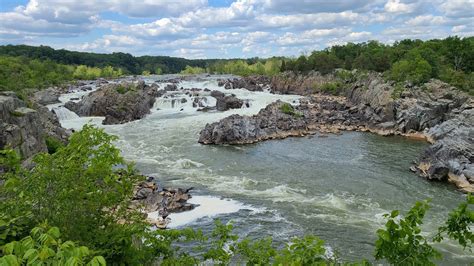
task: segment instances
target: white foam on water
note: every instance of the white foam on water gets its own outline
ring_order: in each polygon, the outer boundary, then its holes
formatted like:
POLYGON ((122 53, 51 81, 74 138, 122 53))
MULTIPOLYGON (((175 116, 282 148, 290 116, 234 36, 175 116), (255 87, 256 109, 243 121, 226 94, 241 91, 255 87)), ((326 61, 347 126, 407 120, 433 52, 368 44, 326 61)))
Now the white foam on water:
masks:
MULTIPOLYGON (((180 213, 172 213, 169 215, 170 221, 169 228, 175 228, 190 224, 197 221, 202 218, 207 217, 215 217, 219 215, 233 213, 237 212, 241 210, 247 210, 256 211, 257 209, 253 207, 245 205, 242 203, 235 200, 229 199, 224 199, 212 196, 201 196, 197 195, 199 196, 194 196, 186 202, 198 205, 200 205, 193 209, 193 210, 180 213)), ((155 219, 158 217, 158 212, 153 212, 148 214, 149 217, 155 219)))
POLYGON ((56 107, 52 108, 52 110, 56 115, 60 121, 63 120, 67 120, 76 119, 80 117, 77 114, 62 106, 58 106, 60 107, 56 107))

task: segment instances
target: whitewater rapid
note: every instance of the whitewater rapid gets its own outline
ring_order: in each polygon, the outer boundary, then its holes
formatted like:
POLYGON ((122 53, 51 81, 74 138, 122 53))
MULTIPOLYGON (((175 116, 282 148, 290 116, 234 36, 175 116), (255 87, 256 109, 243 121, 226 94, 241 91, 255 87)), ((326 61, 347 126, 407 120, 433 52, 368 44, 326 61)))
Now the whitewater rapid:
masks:
MULTIPOLYGON (((389 138, 363 133, 345 133, 341 136, 292 138, 241 146, 206 146, 198 143, 199 132, 207 123, 211 123, 233 114, 252 115, 276 100, 297 104, 300 97, 293 95, 275 95, 268 92, 253 92, 239 89, 227 90, 217 85, 218 76, 200 76, 199 79, 179 82, 178 88, 189 89, 194 88, 214 90, 230 93, 249 103, 249 107, 221 112, 200 112, 193 106, 194 96, 187 95, 179 90, 158 98, 149 115, 142 119, 121 125, 100 125, 104 117, 80 117, 61 106, 72 98, 79 98, 90 92, 79 91, 60 96, 61 103, 49 106, 57 113, 63 127, 79 130, 86 123, 92 123, 119 137, 116 143, 125 158, 136 163, 137 168, 144 174, 157 177, 166 187, 195 187, 191 202, 200 205, 192 211, 171 215, 171 227, 176 228, 185 226, 200 227, 204 232, 212 230, 214 219, 218 218, 225 222, 234 221, 236 231, 240 236, 259 237, 270 235, 277 241, 284 242, 295 235, 314 234, 327 241, 328 245, 337 251, 343 251, 343 259, 372 258, 376 231, 385 223, 383 215, 395 209, 406 211, 418 200, 430 198, 433 211, 428 213, 423 228, 430 236, 446 217, 447 212, 463 200, 463 196, 445 184, 429 183, 409 172, 408 167, 427 144, 396 137, 389 138)), ((436 246, 445 254, 446 260, 440 264, 464 264, 472 258, 451 242, 436 246)), ((215 99, 206 92, 200 91, 200 97, 206 97, 205 105, 215 106, 215 99)), ((159 76, 143 77, 147 84, 164 78, 159 76)), ((169 83, 158 83, 161 89, 169 83)))

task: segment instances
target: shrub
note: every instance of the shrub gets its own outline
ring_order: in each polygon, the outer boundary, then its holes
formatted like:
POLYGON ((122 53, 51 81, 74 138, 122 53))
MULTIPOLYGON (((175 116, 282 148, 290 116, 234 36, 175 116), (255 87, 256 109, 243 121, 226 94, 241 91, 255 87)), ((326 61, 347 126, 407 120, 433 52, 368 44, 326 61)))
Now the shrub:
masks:
POLYGON ((82 265, 87 263, 87 265, 96 266, 106 265, 105 259, 101 256, 97 256, 93 257, 94 252, 85 246, 77 246, 73 241, 62 241, 60 238, 60 230, 56 227, 49 227, 46 225, 42 225, 31 230, 31 234, 19 241, 14 241, 7 244, 2 247, 3 257, 0 258, 0 265, 82 265))
POLYGON ((393 80, 400 82, 407 80, 415 84, 421 84, 429 80, 431 77, 432 70, 430 64, 425 60, 420 57, 416 57, 411 59, 401 60, 395 63, 390 70, 389 77, 393 80))
POLYGON ((64 146, 64 145, 61 141, 54 137, 48 136, 46 136, 45 140, 47 148, 49 154, 52 154, 56 152, 60 148, 64 146))
POLYGON ((295 111, 293 106, 292 105, 288 103, 285 103, 280 106, 280 109, 283 113, 297 117, 302 117, 303 115, 302 113, 295 111))

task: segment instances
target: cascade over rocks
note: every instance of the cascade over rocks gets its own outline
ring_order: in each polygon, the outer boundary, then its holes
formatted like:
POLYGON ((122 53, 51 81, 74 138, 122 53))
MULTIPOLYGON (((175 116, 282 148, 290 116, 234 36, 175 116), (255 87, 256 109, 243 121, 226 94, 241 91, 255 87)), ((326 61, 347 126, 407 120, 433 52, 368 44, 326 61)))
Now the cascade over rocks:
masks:
POLYGON ((152 108, 156 98, 162 95, 164 91, 158 91, 158 86, 154 84, 150 86, 146 85, 142 80, 136 84, 125 82, 117 84, 108 84, 93 92, 83 97, 81 101, 76 103, 71 101, 66 103, 65 107, 74 112, 80 116, 105 116, 104 124, 120 124, 143 118, 146 115, 150 113, 150 109, 152 108))
POLYGON ((247 88, 254 91, 256 85, 269 88, 274 93, 306 95, 299 106, 294 106, 292 115, 282 111, 282 102, 272 103, 252 117, 233 115, 215 123, 207 124, 200 133, 199 142, 205 144, 241 144, 252 143, 265 140, 318 133, 337 133, 341 130, 367 131, 383 135, 401 135, 430 141, 432 145, 422 154, 416 167, 411 169, 430 180, 447 180, 455 184, 463 192, 474 192, 474 103, 471 96, 439 80, 432 80, 420 86, 414 86, 410 84, 398 85, 386 80, 378 73, 367 73, 357 76, 357 72, 350 72, 356 77, 344 81, 335 74, 323 76, 315 72, 304 75, 286 72, 269 79, 252 76, 239 79, 221 81, 219 85, 234 88, 247 88), (334 97, 314 93, 326 83, 333 83, 339 86, 336 92, 345 95, 345 97, 334 97))

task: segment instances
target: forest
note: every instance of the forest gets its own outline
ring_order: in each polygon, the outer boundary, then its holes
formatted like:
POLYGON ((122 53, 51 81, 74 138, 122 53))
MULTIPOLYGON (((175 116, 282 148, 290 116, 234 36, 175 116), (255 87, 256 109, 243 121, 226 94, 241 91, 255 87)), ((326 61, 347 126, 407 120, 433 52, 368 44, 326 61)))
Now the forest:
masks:
POLYGON ((0 46, 0 64, 1 74, 0 89, 5 91, 9 88, 15 90, 19 87, 38 88, 59 84, 64 81, 75 79, 90 79, 100 77, 114 77, 121 75, 160 74, 176 73, 189 74, 210 73, 246 76, 255 74, 272 76, 285 71, 291 71, 304 74, 314 70, 326 75, 338 69, 384 72, 386 78, 398 82, 408 81, 415 85, 421 84, 432 78, 439 79, 474 95, 474 37, 449 37, 441 40, 436 39, 427 41, 406 39, 389 45, 375 41, 337 45, 294 58, 283 57, 238 59, 188 59, 163 56, 145 56, 135 57, 129 54, 121 53, 103 54, 56 50, 46 46, 37 47, 22 45, 12 45, 0 46), (83 66, 78 72, 74 76, 77 66, 83 66), (109 67, 103 74, 98 69, 104 69, 109 67), (90 67, 87 74, 83 67, 90 67))

